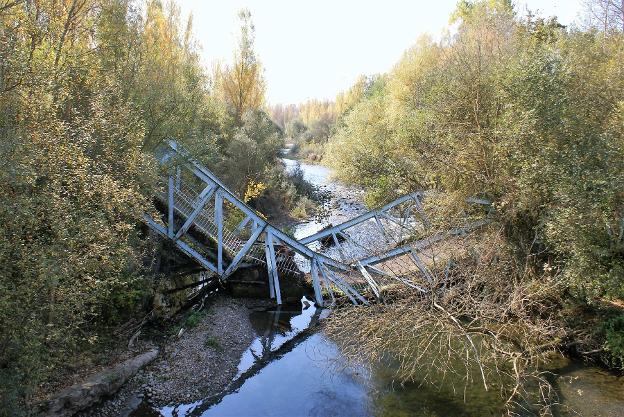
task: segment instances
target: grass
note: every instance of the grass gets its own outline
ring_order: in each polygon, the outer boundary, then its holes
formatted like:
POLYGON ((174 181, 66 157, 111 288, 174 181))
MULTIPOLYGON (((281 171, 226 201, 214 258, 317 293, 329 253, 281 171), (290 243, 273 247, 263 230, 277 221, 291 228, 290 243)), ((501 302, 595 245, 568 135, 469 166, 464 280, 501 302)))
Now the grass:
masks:
POLYGON ((191 314, 186 317, 185 322, 185 326, 190 328, 194 328, 195 327, 199 324, 201 320, 204 315, 205 314, 200 311, 193 311, 191 314))
POLYGON ((223 347, 222 347, 217 339, 213 336, 209 336, 204 343, 205 347, 213 349, 217 351, 223 351, 223 347))
POLYGON ((193 328, 197 327, 204 317, 212 315, 212 309, 208 308, 203 309, 198 311, 194 310, 187 315, 182 324, 182 327, 193 328))

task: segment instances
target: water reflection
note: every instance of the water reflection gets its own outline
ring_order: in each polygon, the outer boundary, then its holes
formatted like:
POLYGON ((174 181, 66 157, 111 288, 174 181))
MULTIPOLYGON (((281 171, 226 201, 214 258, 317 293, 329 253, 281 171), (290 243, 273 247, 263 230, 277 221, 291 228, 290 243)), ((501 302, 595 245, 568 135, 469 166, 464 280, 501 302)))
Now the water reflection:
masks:
POLYGON ((553 373, 551 381, 555 388, 559 397, 560 405, 556 411, 558 417, 586 416, 609 417, 624 417, 624 377, 612 374, 603 369, 585 364, 564 357, 560 357, 548 364, 548 369, 553 373))
MULTIPOLYGON (((464 393, 460 384, 443 383, 450 376, 439 375, 440 383, 435 387, 417 382, 400 385, 394 380, 396 365, 390 361, 376 363, 369 367, 358 366, 346 361, 336 344, 322 332, 312 333, 306 330, 327 312, 314 308, 310 301, 304 299, 302 305, 250 312, 250 319, 258 335, 239 363, 239 374, 225 395, 188 404, 179 404, 161 408, 159 414, 166 417, 197 416, 234 416, 241 417, 284 416, 295 417, 302 416, 455 417, 484 417, 501 415, 503 408, 498 390, 486 391, 476 382, 464 393)), ((624 380, 599 369, 585 366, 562 358, 560 362, 551 363, 552 381, 564 406, 554 412, 557 417, 579 416, 620 417, 624 408, 624 380)))
POLYGON ((464 403, 461 396, 449 391, 448 385, 438 389, 416 383, 401 386, 393 382, 395 366, 390 362, 378 363, 368 368, 348 362, 341 354, 338 346, 321 331, 297 340, 319 316, 319 309, 304 306, 301 310, 288 308, 251 312, 250 317, 259 336, 246 352, 239 366, 239 380, 244 380, 237 388, 221 398, 177 407, 171 416, 287 416, 291 417, 304 416, 420 416, 427 417, 468 416, 483 417, 500 415, 501 409, 500 398, 497 392, 486 392, 478 386, 469 392, 464 403))
POLYGON ((317 320, 321 311, 314 306, 313 302, 304 297, 298 309, 293 308, 294 306, 279 306, 273 309, 262 311, 255 311, 250 314, 250 320, 254 329, 259 336, 255 339, 247 350, 243 354, 240 362, 238 366, 238 377, 248 370, 259 360, 282 347, 287 342, 291 340, 305 330, 309 328, 311 324, 317 320))
MULTIPOLYGON (((390 363, 376 365, 371 377, 376 389, 371 392, 374 415, 378 417, 400 417, 404 416, 417 417, 492 417, 501 415, 503 406, 499 392, 495 390, 486 391, 478 381, 473 384, 464 392, 455 390, 450 382, 444 383, 444 376, 439 374, 440 380, 435 386, 416 381, 404 384, 399 384, 394 381, 396 367, 390 363)), ((463 387, 463 380, 460 384, 455 385, 460 391, 463 387)))
POLYGON ((243 355, 240 362, 237 375, 226 395, 188 404, 179 404, 161 408, 160 412, 164 417, 195 416, 371 416, 368 384, 369 376, 365 369, 350 366, 340 353, 336 345, 320 333, 306 333, 310 326, 326 314, 326 310, 317 309, 312 302, 304 297, 301 305, 250 312, 250 319, 258 336, 243 355))
POLYGON ((238 391, 228 396, 201 414, 202 417, 216 416, 373 416, 369 410, 368 393, 364 378, 356 371, 345 367, 340 373, 335 366, 346 365, 344 362, 336 363, 341 357, 337 347, 319 334, 314 334, 278 360, 270 363, 252 378, 248 379, 238 391))

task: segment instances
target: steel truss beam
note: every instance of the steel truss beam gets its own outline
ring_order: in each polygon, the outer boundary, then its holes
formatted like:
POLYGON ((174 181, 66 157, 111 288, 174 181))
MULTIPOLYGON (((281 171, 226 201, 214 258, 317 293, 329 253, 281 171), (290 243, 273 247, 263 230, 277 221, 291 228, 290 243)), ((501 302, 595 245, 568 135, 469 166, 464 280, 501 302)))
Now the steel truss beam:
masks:
MULTIPOLYGON (((380 288, 373 275, 381 276, 388 275, 374 266, 380 263, 405 254, 410 254, 423 275, 430 281, 431 277, 416 253, 421 250, 449 236, 465 233, 487 222, 476 222, 465 228, 454 229, 446 233, 439 233, 411 244, 392 249, 382 254, 347 262, 347 256, 338 238, 340 236, 352 240, 345 230, 372 219, 388 244, 390 242, 381 219, 386 219, 406 229, 413 208, 426 229, 430 226, 421 203, 426 193, 419 192, 406 195, 378 209, 369 212, 300 240, 296 240, 268 222, 227 188, 214 174, 193 158, 173 140, 168 140, 166 148, 159 151, 159 159, 162 165, 171 165, 167 179, 166 199, 167 203, 166 224, 161 224, 146 214, 144 218, 145 222, 162 237, 170 239, 180 250, 196 260, 205 268, 225 280, 237 269, 254 248, 264 247, 264 257, 269 278, 269 295, 281 305, 282 301, 275 245, 279 244, 289 248, 310 262, 316 305, 324 305, 322 290, 323 286, 331 297, 332 305, 336 302, 332 285, 346 295, 353 304, 370 304, 363 296, 341 277, 341 273, 360 273, 376 297, 380 297, 380 288), (189 206, 188 200, 183 210, 181 199, 176 198, 176 193, 183 193, 182 169, 186 169, 203 184, 203 189, 189 206), (195 249, 199 243, 189 235, 189 230, 194 226, 217 242, 216 265, 195 249), (238 237, 246 229, 250 230, 250 236, 231 242, 231 232, 227 232, 230 240, 226 245, 224 225, 226 204, 241 211, 245 216, 232 231, 238 237), (341 262, 311 249, 307 245, 328 237, 333 240, 340 253, 341 262), (400 219, 395 218, 389 211, 403 203, 410 204, 402 212, 400 219), (175 230, 176 211, 183 219, 182 226, 175 230), (206 218, 211 218, 217 232, 204 222, 206 218), (207 208, 213 206, 212 216, 206 217, 207 208)), ((426 291, 403 278, 392 276, 399 281, 421 291, 426 291)), ((476 204, 488 204, 486 200, 472 199, 476 204)))

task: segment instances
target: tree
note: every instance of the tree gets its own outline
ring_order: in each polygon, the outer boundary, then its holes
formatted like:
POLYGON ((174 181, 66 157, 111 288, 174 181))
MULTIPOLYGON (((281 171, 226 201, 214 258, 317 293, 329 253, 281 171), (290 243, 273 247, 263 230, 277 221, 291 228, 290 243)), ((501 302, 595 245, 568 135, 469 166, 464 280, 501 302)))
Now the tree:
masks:
POLYGON ((586 3, 588 21, 589 27, 595 27, 600 30, 605 34, 610 31, 620 31, 624 32, 624 0, 588 0, 586 3))
POLYGON ((285 131, 286 135, 291 139, 298 139, 306 130, 305 124, 298 119, 294 119, 287 124, 285 131))
MULTIPOLYGON (((439 203, 432 199, 427 202, 449 222, 448 211, 460 213, 463 222, 471 216, 465 209, 465 197, 482 195, 493 202, 493 229, 476 232, 467 252, 478 254, 480 244, 495 239, 487 256, 475 255, 477 270, 453 253, 453 270, 465 276, 456 282, 438 260, 439 282, 458 290, 438 293, 451 310, 463 304, 474 287, 482 297, 507 312, 511 302, 504 297, 531 299, 533 294, 547 295, 538 311, 524 307, 490 328, 514 327, 512 339, 521 333, 545 339, 515 343, 511 350, 488 347, 482 353, 507 352, 522 346, 516 358, 538 347, 551 346, 552 339, 569 340, 583 352, 598 352, 603 361, 620 369, 624 363, 624 320, 619 309, 613 319, 602 309, 606 299, 624 299, 624 99, 624 37, 621 32, 621 1, 595 1, 601 25, 590 30, 566 29, 553 18, 517 17, 509 0, 463 0, 454 15, 454 33, 439 43, 425 38, 407 52, 386 76, 387 81, 364 91, 346 113, 328 144, 327 158, 341 179, 364 187, 368 201, 379 205, 398 194, 425 189, 440 190, 446 201, 439 203), (536 323, 546 317, 546 310, 557 312, 543 329, 555 330, 564 337, 541 334, 536 323), (523 315, 529 321, 519 325, 510 323, 523 315), (592 329, 587 332, 589 312, 594 312, 592 329), (494 269, 482 274, 491 259, 494 269), (567 306, 583 306, 581 314, 567 306), (501 278, 513 285, 503 289, 501 278)), ((393 297, 393 305, 380 307, 379 314, 357 320, 357 329, 349 327, 355 315, 334 321, 333 335, 347 334, 345 349, 377 358, 391 350, 409 373, 404 379, 429 374, 418 366, 429 366, 430 355, 412 355, 423 348, 409 346, 419 340, 428 347, 439 333, 425 331, 425 336, 402 336, 400 332, 413 330, 415 321, 427 315, 401 294, 393 297), (403 324, 395 319, 411 311, 414 315, 403 324), (360 330, 365 339, 353 340, 360 330)), ((449 317, 461 317, 483 329, 496 313, 484 313, 487 308, 452 313, 442 306, 420 328, 431 329, 449 317)), ((435 302, 437 288, 427 300, 425 310, 435 302)), ((437 369, 437 373, 447 375, 453 372, 437 369)), ((456 346, 445 337, 445 346, 456 346)))
POLYGON ((251 14, 248 10, 244 9, 237 14, 240 20, 240 32, 237 49, 234 55, 234 62, 230 65, 218 66, 216 70, 216 77, 217 90, 220 96, 229 106, 237 121, 241 124, 243 115, 246 111, 259 109, 264 104, 265 82, 263 76, 263 68, 254 51, 255 29, 251 19, 251 14))
POLYGON ((29 408, 26 400, 39 383, 63 376, 63 368, 74 365, 77 358, 102 348, 105 342, 115 339, 110 328, 141 309, 152 286, 143 267, 145 240, 138 227, 143 213, 149 209, 156 168, 148 148, 165 136, 198 137, 217 124, 218 115, 205 87, 205 74, 199 65, 190 37, 190 25, 184 37, 174 3, 164 9, 159 1, 148 1, 145 18, 132 0, 68 0, 64 1, 9 1, 0 6, 0 156, 4 168, 0 173, 0 307, 0 416, 25 414, 29 408))
POLYGON ((623 236, 621 184, 624 180, 624 148, 622 140, 622 101, 624 85, 621 70, 624 62, 621 33, 612 29, 605 32, 567 30, 554 19, 517 18, 509 1, 503 0, 461 1, 454 16, 458 24, 456 33, 444 42, 436 43, 425 38, 408 51, 387 76, 387 82, 369 90, 343 119, 329 145, 328 158, 341 178, 367 188, 369 201, 381 203, 398 193, 425 188, 434 188, 456 196, 458 204, 467 196, 481 195, 497 203, 498 215, 520 259, 538 270, 547 265, 556 265, 559 275, 572 292, 590 299, 603 296, 624 297, 622 252, 623 236))
POLYGON ((171 1, 165 8, 160 1, 150 0, 147 5, 147 16, 140 35, 140 47, 137 51, 142 58, 138 65, 138 72, 131 88, 131 93, 142 109, 146 126, 145 149, 152 149, 166 137, 174 137, 183 141, 191 135, 198 122, 202 121, 202 112, 208 92, 206 75, 199 62, 199 57, 190 36, 192 19, 188 21, 185 31, 181 32, 180 12, 179 7, 171 1))

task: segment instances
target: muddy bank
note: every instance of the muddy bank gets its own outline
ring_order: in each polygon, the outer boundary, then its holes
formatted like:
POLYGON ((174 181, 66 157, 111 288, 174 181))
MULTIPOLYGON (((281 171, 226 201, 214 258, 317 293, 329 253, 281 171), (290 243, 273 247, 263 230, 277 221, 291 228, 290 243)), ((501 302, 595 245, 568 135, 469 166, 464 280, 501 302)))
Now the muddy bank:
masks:
POLYGON ((190 315, 180 324, 170 329, 170 335, 161 343, 160 350, 161 354, 154 362, 139 372, 124 385, 115 395, 101 403, 76 415, 97 417, 128 416, 143 402, 159 407, 173 403, 189 402, 216 395, 223 391, 237 374, 240 358, 256 335, 249 317, 250 308, 265 308, 273 304, 271 301, 254 299, 237 299, 224 295, 219 295, 207 301, 203 309, 190 315))

